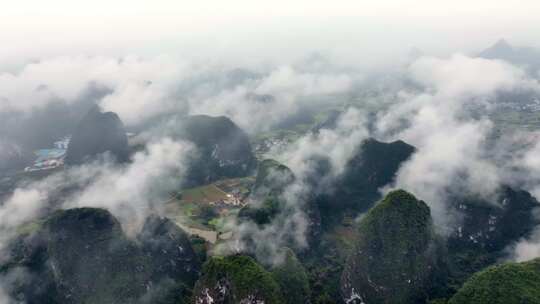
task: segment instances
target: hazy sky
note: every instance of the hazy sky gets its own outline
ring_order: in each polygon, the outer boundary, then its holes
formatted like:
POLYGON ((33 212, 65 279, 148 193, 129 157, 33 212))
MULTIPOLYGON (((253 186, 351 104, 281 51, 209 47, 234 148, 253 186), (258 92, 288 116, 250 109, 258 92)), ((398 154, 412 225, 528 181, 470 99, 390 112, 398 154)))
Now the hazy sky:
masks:
POLYGON ((357 58, 361 54, 368 60, 384 60, 399 50, 406 51, 414 46, 429 52, 471 51, 483 47, 502 36, 517 44, 540 45, 536 40, 540 33, 540 0, 467 0, 439 1, 435 0, 321 1, 311 0, 287 1, 283 0, 265 1, 232 0, 224 1, 196 0, 185 1, 153 0, 96 0, 92 1, 70 0, 26 0, 10 1, 4 0, 0 13, 0 64, 14 63, 23 59, 78 53, 93 54, 135 54, 162 53, 193 54, 218 58, 281 57, 293 57, 309 51, 329 51, 348 58, 357 58))

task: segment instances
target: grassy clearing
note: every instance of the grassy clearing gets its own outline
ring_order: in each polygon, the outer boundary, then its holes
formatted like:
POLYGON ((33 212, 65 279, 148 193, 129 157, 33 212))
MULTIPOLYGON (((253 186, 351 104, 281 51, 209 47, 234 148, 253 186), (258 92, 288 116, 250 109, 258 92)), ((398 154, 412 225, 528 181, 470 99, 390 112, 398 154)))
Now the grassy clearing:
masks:
POLYGON ((230 193, 234 191, 238 191, 241 193, 248 193, 254 182, 254 177, 243 177, 241 178, 234 178, 221 180, 214 183, 214 185, 225 192, 230 193))
POLYGON ((191 234, 199 235, 214 244, 217 240, 218 233, 224 233, 228 232, 225 225, 238 211, 238 207, 217 207, 209 204, 213 202, 221 200, 227 200, 227 193, 234 193, 242 195, 247 195, 254 182, 254 177, 246 177, 242 178, 234 178, 221 180, 211 184, 183 190, 179 193, 173 194, 170 200, 165 203, 165 209, 167 216, 191 234), (213 208, 215 215, 208 215, 208 208, 213 208))
POLYGON ((182 191, 181 196, 181 201, 185 203, 208 203, 220 200, 227 199, 227 193, 223 191, 213 184, 209 184, 211 185, 207 185, 190 189, 182 191))

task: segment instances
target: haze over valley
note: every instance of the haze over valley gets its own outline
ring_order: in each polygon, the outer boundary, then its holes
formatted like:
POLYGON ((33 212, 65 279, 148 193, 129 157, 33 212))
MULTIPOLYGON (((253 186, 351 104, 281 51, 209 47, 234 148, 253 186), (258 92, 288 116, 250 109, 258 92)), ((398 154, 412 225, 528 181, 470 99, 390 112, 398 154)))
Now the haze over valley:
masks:
POLYGON ((0 304, 81 303, 239 304, 504 303, 540 303, 540 79, 539 4, 526 0, 518 6, 508 1, 457 1, 441 4, 421 0, 389 1, 372 4, 338 0, 334 3, 299 1, 255 4, 241 0, 224 3, 172 1, 99 1, 78 6, 70 1, 58 0, 47 3, 26 0, 11 4, 1 13, 0 54, 0 304))

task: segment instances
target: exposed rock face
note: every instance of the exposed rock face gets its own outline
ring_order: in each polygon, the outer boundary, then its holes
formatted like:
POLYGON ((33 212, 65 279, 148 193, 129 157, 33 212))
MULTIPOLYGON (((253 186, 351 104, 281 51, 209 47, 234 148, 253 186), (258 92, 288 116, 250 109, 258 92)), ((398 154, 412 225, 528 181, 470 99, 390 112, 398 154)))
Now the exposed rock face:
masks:
POLYGON ((120 162, 127 161, 129 157, 128 143, 126 134, 123 124, 116 113, 110 112, 102 113, 96 106, 85 116, 74 131, 71 140, 66 156, 66 163, 70 165, 76 165, 81 164, 93 158, 102 153, 109 152, 120 162))
POLYGON ((10 259, 0 266, 0 273, 4 279, 15 275, 15 279, 8 285, 5 281, 3 286, 10 297, 20 303, 34 304, 49 303, 60 303, 59 299, 59 295, 52 270, 48 265, 47 243, 45 233, 34 233, 21 235, 9 244, 10 259))
POLYGON ((490 267, 472 276, 450 300, 448 304, 512 304, 529 303, 534 304, 540 303, 540 259, 536 259, 531 261, 522 263, 509 263, 490 267))
POLYGON ((279 286, 268 272, 255 262, 252 258, 245 256, 230 256, 226 257, 213 257, 204 264, 202 276, 198 281, 194 289, 194 303, 199 304, 264 304, 283 303, 279 290, 279 286))
POLYGON ((181 279, 183 282, 192 283, 196 280, 199 270, 199 262, 190 242, 188 235, 180 228, 170 220, 153 215, 148 217, 141 232, 137 237, 142 247, 143 253, 151 259, 153 277, 157 278, 170 277, 168 278, 181 279))
POLYGON ((138 249, 134 244, 124 237, 120 224, 111 214, 104 210, 88 208, 66 210, 55 215, 48 222, 48 252, 50 265, 61 296, 61 303, 83 303, 87 302, 114 303, 123 301, 134 302, 143 294, 150 282, 150 259, 141 256, 138 249))
POLYGON ((190 116, 183 122, 182 126, 184 130, 182 136, 195 143, 200 154, 199 158, 192 167, 188 175, 188 181, 193 184, 203 184, 211 182, 223 177, 237 177, 246 176, 252 173, 256 165, 256 160, 252 152, 250 143, 246 134, 228 118, 224 117, 213 117, 202 115, 190 116))
POLYGON ((423 303, 429 279, 436 259, 433 228, 429 207, 422 201, 417 200, 414 196, 402 190, 397 190, 391 192, 380 202, 368 212, 359 224, 359 238, 343 272, 341 286, 344 302, 349 303, 423 303))
POLYGON ((472 274, 495 262, 505 254, 505 248, 517 240, 528 235, 540 221, 534 215, 533 210, 539 206, 537 200, 526 191, 516 190, 509 187, 502 186, 493 202, 478 198, 469 198, 455 199, 453 207, 455 212, 461 215, 462 222, 448 239, 448 248, 450 261, 452 265, 453 275, 458 282, 462 282, 472 274))
POLYGON ((526 236, 538 223, 533 214, 532 210, 538 206, 538 201, 526 191, 516 190, 506 186, 501 188, 498 194, 498 198, 493 202, 489 202, 482 199, 472 199, 456 200, 455 211, 460 213, 463 218, 463 223, 450 239, 450 243, 457 246, 479 247, 491 252, 501 250, 516 240, 526 236))
POLYGON ((79 208, 57 212, 44 223, 42 228, 31 235, 33 240, 28 242, 29 236, 23 239, 11 261, 2 267, 6 272, 19 267, 40 278, 40 283, 32 286, 32 280, 21 280, 21 287, 13 291, 15 298, 23 298, 29 303, 154 303, 175 304, 180 303, 186 295, 186 286, 192 286, 199 271, 200 264, 185 233, 168 220, 157 217, 151 217, 146 221, 142 233, 137 236, 137 241, 129 239, 125 236, 118 221, 106 210, 91 208, 79 208), (45 291, 41 286, 49 288, 45 291))

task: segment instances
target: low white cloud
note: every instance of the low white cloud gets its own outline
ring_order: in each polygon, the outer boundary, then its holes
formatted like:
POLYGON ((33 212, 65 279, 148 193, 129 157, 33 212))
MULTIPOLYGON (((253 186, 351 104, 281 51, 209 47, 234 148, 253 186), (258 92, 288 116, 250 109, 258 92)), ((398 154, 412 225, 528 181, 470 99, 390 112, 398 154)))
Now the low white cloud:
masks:
POLYGON ((419 83, 430 90, 434 90, 439 95, 446 98, 459 99, 470 97, 482 97, 492 94, 498 90, 512 89, 519 86, 525 86, 536 84, 526 78, 526 73, 521 69, 503 61, 474 57, 470 57, 460 54, 456 54, 446 59, 431 57, 422 57, 413 63, 409 68, 409 72, 412 78, 419 83))
MULTIPOLYGON (((512 163, 506 169, 510 174, 507 179, 521 186, 528 191, 540 202, 540 133, 535 132, 533 133, 519 134, 512 137, 505 143, 509 151, 512 147, 511 154, 512 163)), ((536 226, 530 234, 518 240, 507 248, 509 259, 519 262, 525 261, 540 257, 540 226, 536 226)), ((532 211, 535 221, 540 221, 540 205, 532 211)))
POLYGON ((253 73, 252 77, 241 77, 236 80, 231 68, 209 62, 190 61, 168 56, 159 56, 148 58, 128 56, 118 58, 94 56, 65 56, 44 59, 24 65, 17 72, 0 72, 0 112, 11 111, 29 112, 34 109, 44 108, 52 101, 70 104, 76 101, 90 89, 97 88, 104 90, 106 94, 96 101, 104 110, 116 112, 126 125, 133 125, 161 114, 185 113, 215 115, 225 115, 249 131, 264 129, 293 113, 299 108, 300 97, 331 94, 341 94, 347 92, 359 78, 356 74, 335 71, 327 72, 306 72, 290 66, 264 67, 263 63, 258 68, 268 71, 260 74, 253 73), (252 97, 260 95, 269 95, 273 102, 265 102, 252 97))
MULTIPOLYGON (((295 181, 287 186, 278 198, 282 204, 280 211, 271 223, 260 226, 252 222, 234 220, 228 223, 228 228, 233 231, 233 238, 224 245, 225 250, 254 252, 259 260, 273 264, 282 262, 282 248, 292 246, 299 249, 304 249, 309 245, 308 235, 313 232, 309 229, 316 229, 313 216, 308 210, 317 206, 307 206, 314 193, 331 191, 332 183, 346 168, 346 164, 355 154, 362 141, 367 138, 366 118, 357 108, 350 108, 338 117, 335 127, 325 128, 313 133, 309 133, 281 151, 272 151, 274 157, 289 167, 295 175, 295 181), (329 171, 325 176, 318 172, 315 163, 322 159, 327 160, 330 166, 329 171), (316 186, 311 183, 314 176, 318 181, 316 186)), ((250 201, 251 206, 256 208, 263 202, 257 201, 250 201)))
POLYGON ((527 78, 523 70, 501 61, 467 57, 459 54, 446 59, 426 57, 420 58, 409 67, 408 75, 420 88, 416 90, 401 92, 398 96, 398 102, 377 118, 377 133, 384 137, 401 139, 415 146, 418 150, 409 161, 402 166, 397 175, 394 187, 404 188, 427 202, 431 207, 435 221, 439 226, 448 228, 456 220, 448 210, 447 194, 471 194, 489 198, 501 184, 503 173, 493 159, 488 158, 490 151, 487 144, 488 138, 493 130, 493 123, 489 120, 488 115, 494 95, 500 91, 510 91, 523 88, 538 90, 538 82, 527 78))
POLYGON ((77 100, 90 86, 95 86, 112 91, 100 101, 96 99, 105 109, 118 112, 124 121, 129 124, 175 108, 172 95, 175 87, 182 78, 190 74, 188 65, 168 57, 158 57, 147 59, 131 56, 121 58, 103 57, 74 56, 72 57, 55 57, 27 64, 17 72, 8 72, 0 73, 0 111, 18 111, 27 112, 35 108, 42 108, 52 101, 61 101, 69 104, 77 100))
POLYGON ((0 258, 7 258, 9 254, 5 249, 11 239, 17 235, 20 228, 24 225, 37 219, 53 208, 97 207, 107 209, 121 221, 126 232, 133 234, 138 231, 147 215, 161 212, 163 205, 169 198, 171 192, 177 190, 181 183, 192 155, 196 152, 192 144, 187 142, 177 142, 167 138, 163 138, 148 144, 146 150, 136 153, 133 157, 132 162, 126 165, 120 165, 110 162, 105 159, 97 162, 76 167, 49 176, 41 180, 21 185, 5 200, 0 208, 0 258), (67 197, 59 192, 69 186, 82 189, 67 197))
POLYGON ((95 207, 107 209, 121 221, 126 232, 133 234, 137 232, 148 214, 161 212, 164 204, 170 197, 170 192, 178 190, 189 164, 190 157, 195 153, 193 145, 187 142, 177 142, 167 138, 164 138, 148 144, 145 151, 138 152, 133 157, 131 163, 126 166, 118 166, 110 163, 85 165, 71 170, 70 175, 81 183, 88 183, 85 187, 66 201, 65 208, 84 207, 95 207))
POLYGON ((279 94, 297 96, 301 96, 322 95, 340 93, 344 92, 351 88, 354 81, 351 75, 343 73, 330 74, 323 72, 304 72, 298 71, 289 66, 281 66, 271 72, 260 84, 255 91, 262 94, 279 94))
POLYGON ((58 190, 65 181, 62 175, 54 174, 42 180, 23 185, 13 191, 13 193, 4 201, 0 207, 0 262, 9 257, 9 253, 5 251, 11 239, 19 234, 19 230, 21 226, 34 220, 45 213, 49 205, 49 199, 57 195, 58 190))
POLYGON ((302 106, 310 106, 309 103, 302 103, 303 99, 309 97, 348 93, 360 79, 358 75, 336 72, 305 72, 289 66, 281 66, 274 69, 258 78, 248 80, 229 89, 222 90, 211 96, 203 97, 196 95, 190 98, 190 112, 194 114, 221 115, 227 116, 245 130, 249 132, 263 131, 300 110, 302 106))
POLYGON ((517 262, 521 262, 531 260, 540 257, 540 230, 538 229, 528 238, 521 239, 518 243, 512 246, 511 255, 510 254, 511 259, 517 262))
POLYGON ((9 253, 5 252, 5 250, 10 240, 17 235, 17 228, 21 225, 35 218, 43 210, 45 203, 45 193, 37 189, 33 188, 31 189, 17 189, 9 199, 4 203, 0 209, 0 219, 2 222, 0 226, 0 261, 3 262, 9 257, 9 253))
POLYGON ((302 177, 310 174, 313 169, 311 161, 318 157, 323 157, 328 159, 331 166, 331 171, 332 177, 336 177, 342 173, 346 168, 346 164, 354 155, 361 142, 369 136, 369 133, 366 126, 367 120, 364 114, 359 110, 355 108, 350 108, 337 119, 335 128, 324 128, 315 133, 309 133, 290 145, 283 151, 276 151, 270 152, 278 159, 291 168, 296 175, 302 177))

